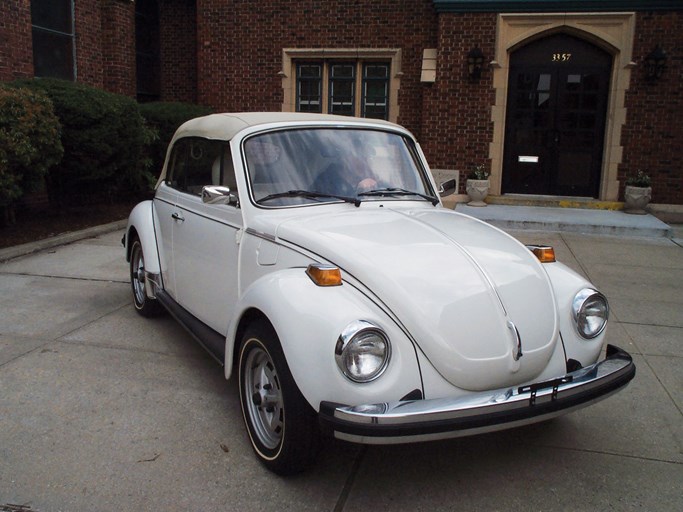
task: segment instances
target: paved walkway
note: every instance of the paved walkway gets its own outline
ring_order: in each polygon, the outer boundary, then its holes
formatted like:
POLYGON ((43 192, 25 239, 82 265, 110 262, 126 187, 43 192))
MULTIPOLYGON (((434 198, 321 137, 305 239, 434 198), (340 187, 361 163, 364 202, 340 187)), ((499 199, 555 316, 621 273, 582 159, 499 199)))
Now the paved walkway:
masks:
POLYGON ((665 237, 633 238, 517 230, 513 234, 526 243, 538 242, 554 244, 559 258, 590 279, 609 296, 612 312, 607 340, 633 353, 638 371, 629 387, 606 401, 546 423, 493 434, 434 443, 367 448, 334 441, 327 442, 315 468, 297 478, 281 479, 263 469, 253 456, 242 421, 235 381, 225 382, 222 371, 169 316, 148 320, 136 315, 131 304, 128 272, 120 242, 119 230, 0 263, 0 512, 6 504, 24 504, 39 512, 58 511, 109 512, 125 510, 356 511, 553 510, 683 511, 683 249, 665 237))

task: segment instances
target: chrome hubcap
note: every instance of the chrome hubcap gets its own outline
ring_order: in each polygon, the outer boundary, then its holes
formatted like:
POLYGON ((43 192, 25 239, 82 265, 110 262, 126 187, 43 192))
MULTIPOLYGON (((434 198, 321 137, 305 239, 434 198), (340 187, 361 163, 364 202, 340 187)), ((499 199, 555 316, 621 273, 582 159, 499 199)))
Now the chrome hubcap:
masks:
POLYGON ((260 442, 269 449, 275 449, 281 441, 284 428, 284 410, 279 379, 271 358, 263 348, 256 348, 251 350, 246 361, 243 380, 246 406, 254 431, 260 442))
POLYGON ((136 246, 132 258, 132 271, 131 273, 133 288, 136 300, 138 304, 143 304, 146 298, 145 289, 145 280, 144 261, 142 252, 139 246, 136 246))

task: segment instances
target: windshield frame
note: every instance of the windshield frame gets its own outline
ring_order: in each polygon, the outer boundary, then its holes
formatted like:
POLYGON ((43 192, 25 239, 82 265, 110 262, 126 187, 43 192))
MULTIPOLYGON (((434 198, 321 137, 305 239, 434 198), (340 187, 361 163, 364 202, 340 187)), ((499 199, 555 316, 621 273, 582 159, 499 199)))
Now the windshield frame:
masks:
MULTIPOLYGON (((261 203, 263 198, 256 199, 252 170, 248 161, 246 146, 250 141, 263 135, 281 132, 308 131, 320 130, 335 131, 371 132, 388 134, 397 137, 401 140, 416 172, 415 179, 421 181, 425 191, 419 191, 418 195, 384 195, 380 196, 368 195, 352 196, 360 202, 415 201, 423 202, 428 201, 419 195, 424 194, 438 198, 432 179, 424 163, 416 141, 408 132, 399 129, 395 130, 381 126, 348 125, 336 124, 304 124, 300 125, 271 128, 252 133, 242 139, 240 143, 240 154, 247 186, 249 199, 252 205, 260 209, 284 209, 337 204, 348 202, 341 198, 323 198, 301 197, 302 203, 272 205, 261 203)), ((283 189, 280 193, 288 191, 283 189)))

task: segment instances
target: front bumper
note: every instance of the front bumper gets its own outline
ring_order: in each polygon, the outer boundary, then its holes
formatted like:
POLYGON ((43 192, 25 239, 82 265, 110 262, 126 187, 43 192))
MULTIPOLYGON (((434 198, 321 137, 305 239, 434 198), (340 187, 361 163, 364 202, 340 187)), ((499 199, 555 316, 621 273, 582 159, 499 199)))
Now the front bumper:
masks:
POLYGON ((635 366, 630 355, 617 347, 608 344, 606 359, 557 379, 513 388, 478 393, 455 399, 410 400, 368 405, 349 406, 323 401, 320 407, 320 420, 323 431, 333 434, 336 438, 364 444, 391 444, 432 440, 471 435, 505 429, 545 420, 591 404, 603 399, 627 385, 635 375, 635 366))

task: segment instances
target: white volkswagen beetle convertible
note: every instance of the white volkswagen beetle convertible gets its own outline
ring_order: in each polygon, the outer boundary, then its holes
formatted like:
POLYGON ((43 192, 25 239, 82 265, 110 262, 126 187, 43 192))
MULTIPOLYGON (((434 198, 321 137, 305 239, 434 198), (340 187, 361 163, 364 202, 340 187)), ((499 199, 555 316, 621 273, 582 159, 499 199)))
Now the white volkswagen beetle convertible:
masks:
POLYGON ((438 196, 453 192, 454 182, 436 186, 418 144, 409 132, 395 124, 372 120, 306 114, 248 113, 211 115, 186 122, 173 137, 153 200, 135 206, 123 240, 130 269, 134 306, 143 317, 164 308, 225 368, 226 379, 236 371, 244 420, 255 454, 269 468, 280 475, 300 471, 314 460, 321 433, 357 443, 384 444, 431 440, 488 432, 545 420, 600 400, 625 386, 636 374, 631 357, 618 347, 607 346, 605 359, 600 360, 608 311, 607 300, 593 285, 554 259, 552 247, 526 246, 492 226, 443 207, 438 196))

